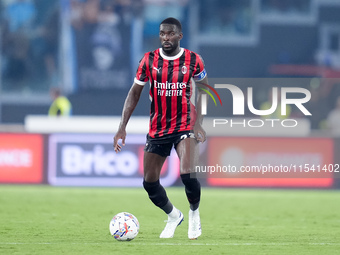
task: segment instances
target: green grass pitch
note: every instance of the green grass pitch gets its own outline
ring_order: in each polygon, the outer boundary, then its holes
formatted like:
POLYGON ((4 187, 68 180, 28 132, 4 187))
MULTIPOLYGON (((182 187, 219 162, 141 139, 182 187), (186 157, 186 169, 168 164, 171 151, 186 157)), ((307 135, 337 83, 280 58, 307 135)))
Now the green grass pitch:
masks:
POLYGON ((178 228, 173 239, 159 239, 159 235, 165 225, 165 215, 150 202, 144 190, 137 188, 133 189, 123 188, 72 188, 41 186, 19 186, 1 185, 0 190, 0 254, 32 254, 36 255, 59 254, 85 255, 90 254, 165 254, 177 255, 182 254, 320 254, 340 254, 340 195, 339 191, 318 190, 226 189, 203 188, 201 205, 200 209, 203 234, 197 241, 187 239, 188 207, 183 188, 167 188, 168 194, 171 200, 185 215, 184 222, 178 228), (132 212, 140 221, 140 233, 132 242, 118 242, 109 233, 109 223, 114 214, 122 211, 132 212))

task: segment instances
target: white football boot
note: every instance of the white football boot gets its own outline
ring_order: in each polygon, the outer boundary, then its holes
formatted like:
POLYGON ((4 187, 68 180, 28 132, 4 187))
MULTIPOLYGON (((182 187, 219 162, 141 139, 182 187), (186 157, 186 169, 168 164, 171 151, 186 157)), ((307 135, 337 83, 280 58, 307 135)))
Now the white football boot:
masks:
POLYGON ((184 218, 184 217, 181 211, 176 208, 174 208, 172 212, 168 215, 168 220, 166 221, 167 223, 164 229, 160 235, 160 238, 172 238, 174 235, 176 229, 182 222, 184 218))
POLYGON ((200 219, 199 210, 197 209, 194 211, 190 209, 189 212, 189 223, 188 234, 188 238, 192 240, 195 239, 196 239, 202 234, 201 227, 200 219))

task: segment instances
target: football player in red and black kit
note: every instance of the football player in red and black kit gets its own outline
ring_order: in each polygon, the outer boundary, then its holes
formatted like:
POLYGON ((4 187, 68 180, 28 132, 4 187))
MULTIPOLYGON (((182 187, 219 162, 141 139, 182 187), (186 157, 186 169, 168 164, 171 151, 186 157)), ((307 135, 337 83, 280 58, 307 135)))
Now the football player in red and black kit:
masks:
MULTIPOLYGON (((199 206, 201 191, 200 183, 193 175, 195 163, 198 157, 198 143, 206 140, 206 134, 202 127, 202 116, 200 112, 200 107, 195 108, 195 90, 200 83, 207 84, 207 77, 203 62, 200 56, 196 53, 180 47, 180 41, 183 37, 181 24, 177 19, 168 18, 161 22, 159 35, 162 47, 151 52, 147 52, 141 60, 132 86, 125 101, 119 128, 114 138, 114 148, 116 152, 120 151, 125 143, 126 131, 126 125, 139 100, 144 85, 149 81, 151 105, 149 131, 144 151, 144 178, 143 185, 153 203, 164 211, 168 216, 168 221, 159 238, 172 238, 177 227, 183 220, 183 214, 169 200, 165 190, 159 181, 161 169, 166 158, 174 146, 180 161, 180 174, 190 206, 188 235, 189 239, 197 239, 201 234, 201 229, 199 211, 199 206), (117 143, 121 139, 122 145, 117 143)), ((196 101, 200 104, 201 90, 197 90, 198 95, 196 101)))

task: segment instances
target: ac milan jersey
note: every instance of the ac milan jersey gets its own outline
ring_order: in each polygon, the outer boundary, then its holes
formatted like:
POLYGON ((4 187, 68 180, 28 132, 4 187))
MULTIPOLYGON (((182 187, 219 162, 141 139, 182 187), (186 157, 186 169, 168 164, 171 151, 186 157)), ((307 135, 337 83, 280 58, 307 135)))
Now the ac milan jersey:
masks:
POLYGON ((170 57, 165 55, 161 48, 154 51, 146 53, 140 62, 134 81, 138 84, 144 86, 149 80, 150 84, 150 89, 149 94, 151 102, 149 135, 153 138, 159 138, 173 133, 191 130, 196 120, 196 112, 194 99, 195 93, 195 88, 193 80, 198 81, 203 80, 206 75, 203 62, 200 56, 194 52, 181 48, 179 53, 175 56, 170 57))

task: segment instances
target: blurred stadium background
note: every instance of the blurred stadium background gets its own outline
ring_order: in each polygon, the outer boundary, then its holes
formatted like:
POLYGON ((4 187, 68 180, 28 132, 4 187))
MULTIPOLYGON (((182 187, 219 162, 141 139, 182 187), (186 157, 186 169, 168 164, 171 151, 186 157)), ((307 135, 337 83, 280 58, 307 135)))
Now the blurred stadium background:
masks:
MULTIPOLYGON (((339 121, 331 121, 330 114, 339 119, 340 75, 340 0, 117 0, 1 0, 0 47, 0 183, 47 183, 51 185, 82 186, 142 186, 142 153, 147 127, 149 101, 146 89, 129 125, 130 134, 125 150, 118 156, 114 154, 111 143, 118 124, 125 97, 132 83, 137 65, 144 52, 158 47, 158 25, 165 17, 172 16, 182 20, 184 36, 181 46, 198 52, 204 59, 210 80, 214 85, 214 79, 250 79, 239 86, 254 87, 254 105, 259 106, 266 101, 270 86, 281 86, 266 81, 285 81, 287 77, 296 79, 293 86, 304 87, 312 92, 312 99, 307 106, 313 115, 304 119, 307 124, 301 132, 261 134, 248 132, 244 134, 223 132, 216 138, 214 133, 209 133, 211 139, 202 147, 201 158, 205 163, 240 159, 234 164, 255 164, 269 158, 268 164, 308 164, 333 166, 339 163, 340 127, 339 121), (49 90, 57 87, 68 97, 73 107, 73 116, 69 118, 49 118, 47 114, 51 101, 49 90)), ((327 189, 340 188, 336 173, 329 173, 319 176, 282 175, 277 178, 253 178, 258 176, 240 176, 228 179, 203 177, 202 183, 207 186, 240 187, 255 187, 316 188, 327 189)), ((164 186, 179 185, 177 159, 175 154, 168 159, 162 175, 164 186)), ((216 107, 212 116, 232 117, 226 108, 216 107)), ((297 109, 292 108, 291 118, 302 117, 297 109)))

